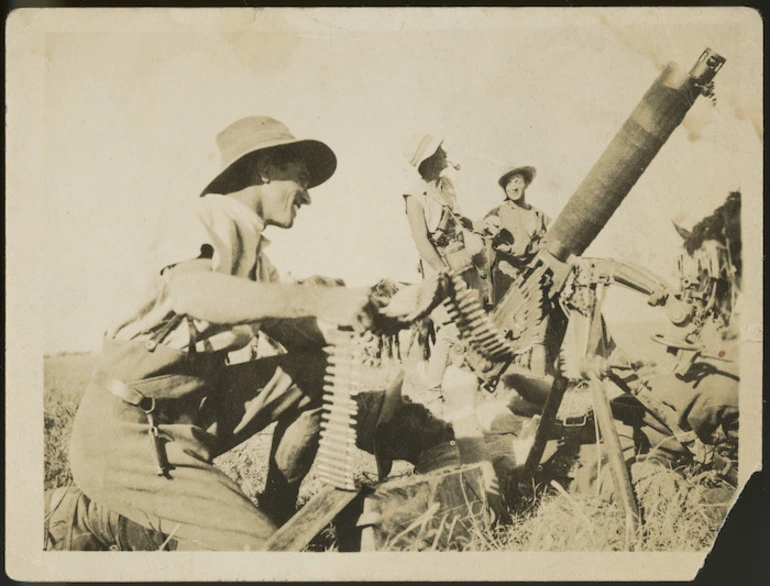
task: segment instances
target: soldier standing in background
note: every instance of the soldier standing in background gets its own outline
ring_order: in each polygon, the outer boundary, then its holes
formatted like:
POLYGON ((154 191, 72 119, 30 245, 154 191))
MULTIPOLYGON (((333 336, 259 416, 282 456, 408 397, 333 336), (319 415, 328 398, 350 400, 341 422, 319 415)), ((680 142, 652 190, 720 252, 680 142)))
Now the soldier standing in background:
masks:
MULTIPOLYGON (((506 194, 504 202, 490 211, 485 217, 487 228, 491 233, 494 259, 491 263, 491 271, 493 295, 493 305, 499 303, 518 276, 541 249, 550 219, 544 212, 527 202, 526 191, 536 176, 536 169, 531 166, 510 165, 505 170, 497 182, 506 194)), ((547 317, 538 327, 540 332, 535 341, 527 367, 543 374, 547 370, 544 340, 548 322, 547 317)))
MULTIPOLYGON (((479 251, 470 250, 467 232, 473 228, 471 220, 462 216, 458 204, 454 182, 443 173, 451 164, 443 147, 443 139, 424 133, 413 136, 406 146, 404 155, 409 164, 417 170, 420 178, 403 193, 411 234, 420 257, 419 268, 422 278, 440 271, 449 271, 461 274, 469 286, 482 292, 483 288, 480 274, 473 261, 473 255, 479 251)), ((459 345, 459 331, 443 307, 439 307, 431 314, 436 330, 436 341, 428 364, 427 379, 428 387, 440 394, 443 375, 449 363, 450 350, 459 345)))

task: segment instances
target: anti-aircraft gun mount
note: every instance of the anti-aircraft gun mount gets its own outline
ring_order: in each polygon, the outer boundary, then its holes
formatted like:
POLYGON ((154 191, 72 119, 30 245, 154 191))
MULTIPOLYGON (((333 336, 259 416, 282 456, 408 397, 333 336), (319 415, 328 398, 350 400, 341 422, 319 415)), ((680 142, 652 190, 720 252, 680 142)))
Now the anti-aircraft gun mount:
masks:
MULTIPOLYGON (((700 94, 713 97, 713 79, 726 60, 707 48, 687 74, 672 62, 659 75, 562 210, 545 236, 545 245, 491 314, 486 313, 476 292, 469 289, 458 275, 443 276, 398 293, 390 302, 397 305, 399 296, 412 302, 412 308, 402 312, 401 319, 384 319, 385 327, 405 327, 434 308, 442 299, 468 344, 466 362, 482 382, 496 379, 532 341, 531 333, 548 314, 556 310, 569 279, 579 287, 584 279, 591 294, 583 316, 589 332, 580 358, 581 372, 590 387, 599 429, 608 450, 615 486, 626 513, 628 534, 639 532, 640 518, 614 426, 605 388, 607 373, 594 365, 601 326, 601 306, 607 286, 612 282, 646 293, 649 302, 662 308, 674 324, 684 324, 690 317, 689 310, 653 274, 623 262, 579 258, 600 232, 700 94)), ((354 396, 359 390, 354 379, 358 359, 351 337, 346 334, 329 349, 331 360, 324 400, 325 409, 319 457, 326 486, 266 544, 269 550, 299 550, 364 489, 355 483, 350 452, 355 449, 354 396)), ((564 377, 556 376, 547 397, 523 471, 530 474, 540 461, 566 387, 564 377)), ((475 493, 481 488, 479 467, 465 467, 451 475, 449 493, 462 492, 467 483, 475 484, 475 493), (470 479, 465 478, 469 470, 476 470, 470 479)), ((435 493, 443 481, 427 482, 417 474, 416 482, 424 482, 427 491, 435 493)), ((405 497, 404 486, 392 493, 413 500, 415 495, 405 497)), ((439 515, 443 505, 440 499, 434 502, 439 515)), ((366 498, 362 519, 367 522, 366 498)), ((454 503, 452 497, 442 502, 454 503)))
MULTIPOLYGON (((562 210, 545 236, 545 246, 528 267, 514 282, 491 316, 492 327, 482 326, 483 319, 476 306, 468 301, 462 306, 454 304, 455 314, 460 314, 457 322, 474 352, 468 362, 488 385, 506 369, 517 353, 523 352, 532 342, 532 332, 551 313, 559 310, 559 301, 568 281, 578 268, 577 280, 590 295, 583 314, 589 321, 587 338, 581 362, 583 375, 591 387, 595 411, 602 436, 607 444, 615 485, 627 512, 627 529, 629 533, 639 531, 639 517, 603 386, 607 373, 592 369, 601 330, 601 305, 607 285, 613 282, 646 293, 649 303, 662 307, 673 324, 683 326, 693 315, 693 307, 681 302, 655 275, 638 267, 617 261, 586 260, 578 258, 594 240, 674 130, 681 122, 699 95, 713 96, 713 78, 724 63, 725 59, 707 48, 687 74, 671 62, 646 93, 562 210), (483 342, 491 338, 504 341, 493 345, 491 353, 483 342)), ((534 443, 524 469, 530 473, 539 462, 548 435, 556 417, 566 386, 561 377, 557 375, 546 400, 534 443)), ((456 287, 462 288, 462 284, 455 278, 456 287)))

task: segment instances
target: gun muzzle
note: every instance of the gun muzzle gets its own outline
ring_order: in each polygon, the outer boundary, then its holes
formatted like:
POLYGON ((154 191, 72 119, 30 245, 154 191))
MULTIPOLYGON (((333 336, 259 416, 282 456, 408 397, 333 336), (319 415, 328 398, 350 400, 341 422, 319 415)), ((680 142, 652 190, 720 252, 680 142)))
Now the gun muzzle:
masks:
POLYGON ((570 254, 581 255, 603 228, 674 130, 682 121, 698 95, 702 94, 725 62, 724 58, 706 48, 688 74, 682 72, 675 63, 670 63, 655 81, 607 147, 554 222, 547 235, 548 249, 558 260, 565 261, 570 254))

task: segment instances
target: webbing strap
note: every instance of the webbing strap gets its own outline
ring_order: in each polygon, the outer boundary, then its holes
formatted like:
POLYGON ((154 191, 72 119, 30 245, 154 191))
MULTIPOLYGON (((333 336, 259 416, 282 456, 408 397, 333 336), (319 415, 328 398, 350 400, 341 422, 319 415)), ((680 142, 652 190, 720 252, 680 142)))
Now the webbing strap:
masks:
POLYGON ((93 378, 93 382, 97 385, 105 389, 115 396, 128 403, 135 406, 140 406, 146 397, 139 392, 120 380, 111 377, 102 370, 98 368, 94 370, 93 378))
POLYGON ((148 351, 153 352, 155 349, 180 322, 186 316, 177 314, 170 319, 153 333, 151 335, 145 344, 148 351))
POLYGON ((197 330, 194 323, 194 319, 187 314, 186 319, 188 327, 189 336, 188 351, 188 359, 193 359, 196 354, 197 334, 197 330))
POLYGON ((145 344, 148 351, 153 352, 162 341, 167 337, 169 333, 177 327, 185 318, 188 326, 189 339, 188 346, 188 359, 193 359, 197 352, 196 347, 198 335, 194 322, 194 318, 188 315, 182 314, 177 314, 156 331, 145 344))
POLYGON ((144 408, 149 408, 149 403, 151 399, 162 400, 180 398, 200 389, 206 384, 206 380, 198 376, 177 374, 166 374, 135 381, 129 384, 114 378, 100 368, 96 368, 92 378, 92 382, 108 391, 115 396, 130 404, 144 408))

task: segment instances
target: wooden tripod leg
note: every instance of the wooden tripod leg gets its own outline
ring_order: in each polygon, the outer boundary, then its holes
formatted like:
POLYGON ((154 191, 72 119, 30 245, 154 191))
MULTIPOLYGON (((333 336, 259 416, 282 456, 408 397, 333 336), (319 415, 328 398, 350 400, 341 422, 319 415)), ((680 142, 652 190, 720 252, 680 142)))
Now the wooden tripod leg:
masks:
POLYGON ((359 492, 339 489, 329 486, 325 486, 315 495, 286 523, 275 532, 262 549, 268 551, 290 551, 297 552, 301 550, 354 499, 358 496, 359 492))
POLYGON ((362 526, 361 533, 360 552, 369 552, 376 551, 376 544, 374 528, 373 524, 369 524, 369 518, 376 514, 373 508, 373 504, 370 498, 364 498, 363 511, 359 522, 362 526))
POLYGON ((525 476, 532 476, 540 463, 548 438, 554 423, 564 394, 568 384, 568 379, 558 376, 554 380, 541 414, 541 418, 536 431, 534 440, 527 457, 524 467, 524 472, 525 476))
POLYGON ((609 379, 620 389, 627 392, 632 396, 636 398, 650 415, 670 430, 674 437, 683 447, 689 451, 690 449, 686 444, 687 440, 690 436, 694 436, 694 432, 686 432, 679 426, 677 414, 675 410, 664 403, 657 397, 641 382, 636 389, 625 391, 629 387, 615 374, 610 372, 609 379))
POLYGON ((606 448, 614 485, 618 501, 621 505, 625 513, 626 525, 626 537, 627 543, 632 543, 640 534, 640 516, 629 474, 623 455, 613 417, 603 381, 592 377, 589 382, 593 400, 594 410, 602 438, 606 448))

